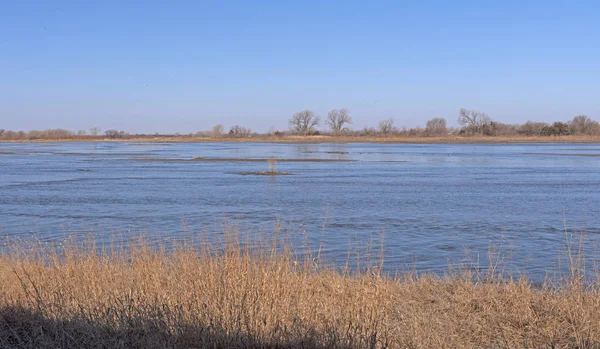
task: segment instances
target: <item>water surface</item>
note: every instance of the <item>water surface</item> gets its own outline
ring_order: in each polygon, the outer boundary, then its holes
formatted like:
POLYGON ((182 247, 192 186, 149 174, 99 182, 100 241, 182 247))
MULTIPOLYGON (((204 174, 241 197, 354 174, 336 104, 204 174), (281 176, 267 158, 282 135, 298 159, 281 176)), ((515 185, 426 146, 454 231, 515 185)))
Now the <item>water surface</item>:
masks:
POLYGON ((8 238, 32 236, 42 241, 61 240, 67 235, 93 236, 104 241, 117 234, 125 239, 143 234, 158 240, 176 240, 197 232, 208 232, 207 240, 227 221, 255 233, 272 231, 277 220, 292 239, 314 250, 320 246, 328 260, 338 263, 346 262, 349 248, 358 251, 372 246, 376 249, 384 237, 386 270, 413 268, 419 271, 443 273, 450 264, 468 263, 485 267, 489 249, 500 251, 509 267, 539 279, 555 268, 565 247, 565 225, 569 233, 585 229, 584 240, 589 266, 598 261, 596 245, 600 236, 600 146, 592 144, 514 144, 502 145, 446 144, 424 145, 386 144, 322 144, 184 143, 162 144, 118 143, 67 143, 45 144, 0 143, 0 234, 8 238), (266 158, 278 158, 277 170, 295 174, 291 176, 241 176, 242 172, 258 172, 269 170, 266 158))

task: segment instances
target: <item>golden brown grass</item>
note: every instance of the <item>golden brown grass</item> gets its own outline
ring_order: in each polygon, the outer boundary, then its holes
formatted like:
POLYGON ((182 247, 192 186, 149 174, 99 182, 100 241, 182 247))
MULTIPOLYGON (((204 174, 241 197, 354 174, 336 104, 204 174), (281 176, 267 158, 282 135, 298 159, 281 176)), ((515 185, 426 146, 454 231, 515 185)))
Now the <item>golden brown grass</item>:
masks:
POLYGON ((243 138, 221 137, 188 137, 182 136, 164 137, 128 137, 116 139, 111 139, 98 136, 75 136, 71 138, 27 140, 1 141, 1 142, 125 142, 166 143, 195 143, 218 142, 257 143, 333 143, 388 143, 395 144, 432 144, 455 143, 460 144, 485 143, 600 143, 600 136, 575 135, 561 136, 452 136, 436 137, 414 136, 331 136, 327 135, 309 136, 297 136, 293 135, 277 136, 260 135, 243 138))
POLYGON ((184 245, 169 252, 141 243, 128 249, 115 249, 97 254, 95 248, 62 247, 58 253, 23 250, 0 258, 0 348, 381 348, 600 348, 600 295, 597 281, 586 284, 576 268, 570 278, 559 285, 534 286, 525 280, 509 280, 494 274, 478 277, 467 273, 446 277, 406 275, 394 278, 384 277, 373 271, 358 273, 341 272, 317 266, 311 258, 298 262, 289 252, 276 253, 276 248, 256 252, 233 242, 219 252, 184 245))

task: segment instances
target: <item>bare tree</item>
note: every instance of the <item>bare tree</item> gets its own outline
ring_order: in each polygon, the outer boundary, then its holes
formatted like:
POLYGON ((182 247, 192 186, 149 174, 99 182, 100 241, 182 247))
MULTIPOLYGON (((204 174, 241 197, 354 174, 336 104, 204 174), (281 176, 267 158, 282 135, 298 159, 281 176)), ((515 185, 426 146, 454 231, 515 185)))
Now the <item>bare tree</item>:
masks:
POLYGON ((340 109, 334 109, 329 112, 326 122, 329 127, 334 135, 339 135, 348 132, 349 128, 344 125, 348 124, 352 124, 352 120, 346 108, 340 109))
POLYGON ((377 130, 373 127, 365 126, 361 132, 361 135, 368 136, 374 136, 377 134, 377 130))
POLYGON ((91 135, 96 136, 101 132, 101 129, 97 127, 94 127, 90 128, 90 131, 91 135))
POLYGON ((545 122, 540 122, 528 121, 518 127, 517 133, 527 136, 539 136, 543 135, 543 130, 551 126, 549 124, 545 122))
POLYGON ((578 115, 573 118, 568 124, 570 133, 573 134, 594 135, 600 133, 600 124, 596 121, 592 120, 592 119, 585 115, 578 115))
POLYGON ((485 129, 489 127, 493 120, 485 113, 473 110, 469 110, 462 108, 459 113, 458 123, 462 126, 465 131, 472 133, 484 133, 485 129))
POLYGON ((314 133, 316 127, 320 121, 319 117, 314 115, 314 113, 310 110, 305 110, 300 112, 295 113, 289 121, 290 126, 290 130, 294 133, 305 135, 309 135, 314 133))
POLYGON ((70 131, 65 129, 49 129, 44 131, 43 132, 44 138, 59 139, 68 138, 72 136, 74 134, 70 131))
POLYGON ((1 136, 7 131, 5 129, 0 129, 0 136, 1 136))
POLYGON ((229 136, 238 138, 245 137, 249 137, 251 133, 251 129, 250 128, 246 128, 238 125, 236 125, 231 128, 229 132, 229 136))
POLYGON ((124 137, 127 134, 123 131, 117 130, 115 129, 111 129, 113 130, 109 130, 105 131, 106 138, 107 137, 112 139, 116 139, 124 137))
POLYGON ((389 134, 393 132, 395 128, 394 126, 394 122, 393 118, 388 118, 390 119, 380 121, 379 124, 379 132, 387 136, 389 134))
POLYGON ((214 138, 218 138, 222 136, 224 132, 224 127, 222 124, 218 124, 214 126, 213 127, 211 131, 211 136, 214 138))
POLYGON ((543 136, 560 136, 569 135, 570 133, 569 125, 567 123, 561 122, 555 122, 551 125, 543 128, 542 133, 543 136))
POLYGON ((434 118, 428 121, 427 120, 425 132, 427 135, 434 136, 439 136, 447 134, 448 130, 447 129, 447 123, 445 119, 443 118, 434 118))

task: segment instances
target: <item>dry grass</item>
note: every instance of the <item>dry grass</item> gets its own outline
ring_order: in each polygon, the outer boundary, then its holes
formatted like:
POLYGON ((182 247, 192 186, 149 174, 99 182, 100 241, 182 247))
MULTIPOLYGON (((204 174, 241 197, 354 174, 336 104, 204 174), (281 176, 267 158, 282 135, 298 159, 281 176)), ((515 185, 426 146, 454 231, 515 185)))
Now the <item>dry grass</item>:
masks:
POLYGON ((578 269, 574 267, 572 277, 558 286, 549 284, 539 288, 524 280, 506 280, 494 273, 479 277, 466 273, 445 278, 409 275, 396 278, 384 277, 373 271, 354 274, 317 267, 311 258, 301 261, 295 260, 290 253, 276 253, 276 248, 253 251, 233 242, 219 252, 184 245, 169 252, 142 243, 129 249, 114 249, 97 254, 95 248, 64 247, 57 253, 22 250, 0 258, 0 348, 346 348, 600 348, 600 300, 598 282, 585 283, 578 269))
POLYGON ((242 138, 218 137, 184 137, 180 136, 166 137, 128 137, 116 139, 112 139, 101 137, 85 136, 68 138, 28 140, 0 141, 1 142, 84 142, 133 142, 156 143, 188 143, 225 142, 248 143, 289 143, 293 144, 312 143, 380 143, 403 144, 447 144, 496 143, 600 143, 600 136, 573 135, 565 136, 447 136, 443 137, 405 136, 331 136, 327 135, 309 136, 295 136, 291 135, 281 136, 271 136, 261 135, 242 138))

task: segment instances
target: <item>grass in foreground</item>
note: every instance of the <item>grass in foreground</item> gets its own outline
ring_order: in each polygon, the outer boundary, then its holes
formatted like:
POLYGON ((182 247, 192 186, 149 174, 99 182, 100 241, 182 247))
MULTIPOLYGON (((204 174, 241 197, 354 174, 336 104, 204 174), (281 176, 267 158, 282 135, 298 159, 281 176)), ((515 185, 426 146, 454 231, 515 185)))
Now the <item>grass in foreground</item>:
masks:
POLYGON ((131 249, 118 249, 97 255, 94 249, 67 247, 59 253, 38 253, 23 251, 0 258, 0 348, 392 348, 600 348, 600 298, 598 282, 586 283, 575 268, 570 279, 557 286, 549 283, 540 288, 524 280, 507 280, 495 275, 476 277, 468 273, 445 278, 409 275, 396 278, 387 278, 373 272, 350 274, 315 266, 313 260, 297 261, 288 253, 274 253, 275 249, 253 252, 233 243, 220 253, 184 246, 171 252, 153 249, 143 243, 131 249))

